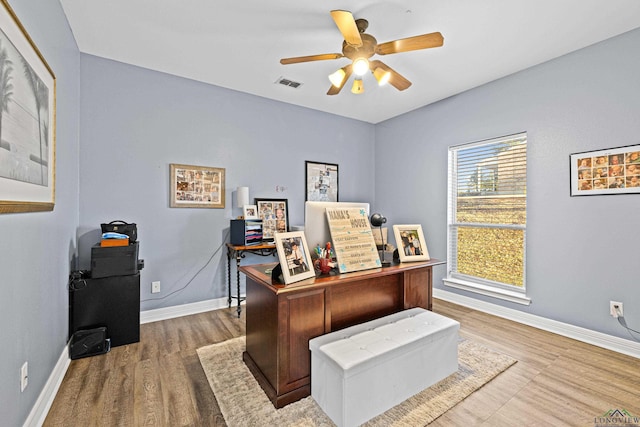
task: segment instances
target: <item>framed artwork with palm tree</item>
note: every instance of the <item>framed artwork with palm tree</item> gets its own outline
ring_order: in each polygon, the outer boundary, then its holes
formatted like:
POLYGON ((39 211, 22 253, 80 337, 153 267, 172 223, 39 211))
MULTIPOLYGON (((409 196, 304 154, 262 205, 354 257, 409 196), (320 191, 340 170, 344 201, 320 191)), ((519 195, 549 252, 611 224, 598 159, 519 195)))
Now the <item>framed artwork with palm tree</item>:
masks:
POLYGON ((0 0, 0 201, 0 213, 9 213, 53 210, 55 201, 55 92, 56 80, 53 72, 6 0, 0 0))

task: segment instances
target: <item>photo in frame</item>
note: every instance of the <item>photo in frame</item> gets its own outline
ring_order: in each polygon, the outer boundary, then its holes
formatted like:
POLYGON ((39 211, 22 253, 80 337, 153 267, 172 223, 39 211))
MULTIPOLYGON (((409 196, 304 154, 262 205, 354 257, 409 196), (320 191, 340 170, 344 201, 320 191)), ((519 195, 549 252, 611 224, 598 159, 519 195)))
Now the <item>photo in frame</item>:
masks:
POLYGON ((640 144, 595 151, 576 153, 570 155, 570 196, 606 195, 640 193, 640 144))
POLYGON ((421 224, 413 224, 411 225, 393 225, 393 229, 400 261, 403 262, 424 261, 431 260, 428 251, 421 224))
POLYGON ((306 174, 305 172, 306 184, 305 201, 316 201, 339 202, 339 172, 337 164, 306 161, 305 166, 306 174))
POLYGON ((53 72, 6 0, 1 0, 0 13, 0 73, 2 80, 0 87, 0 95, 3 102, 0 129, 0 213, 50 211, 54 209, 55 193, 56 78, 53 72))
POLYGON ((254 202, 257 208, 257 218, 263 220, 263 242, 273 242, 276 233, 288 232, 289 228, 288 211, 288 199, 255 198, 254 202))
POLYGON ((225 168, 220 168, 188 165, 176 164, 170 164, 170 207, 185 208, 225 208, 225 168))
POLYGON ((255 205, 246 205, 244 206, 243 207, 243 213, 244 219, 259 219, 258 217, 257 210, 257 206, 255 205))
POLYGON ((275 242, 284 282, 288 284, 315 277, 315 273, 305 237, 304 232, 300 231, 277 233, 275 236, 275 242))

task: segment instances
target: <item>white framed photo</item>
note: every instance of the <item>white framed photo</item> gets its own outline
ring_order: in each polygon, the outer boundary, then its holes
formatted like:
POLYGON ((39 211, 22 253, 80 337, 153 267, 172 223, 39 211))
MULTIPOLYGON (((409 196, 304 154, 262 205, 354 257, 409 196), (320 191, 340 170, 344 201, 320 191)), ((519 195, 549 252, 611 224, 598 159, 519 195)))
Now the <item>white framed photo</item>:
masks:
POLYGON ((411 225, 394 225, 393 229, 400 260, 402 262, 425 261, 430 259, 426 243, 421 225, 417 224, 411 225))
POLYGON ((276 233, 275 238, 276 247, 284 281, 287 284, 315 277, 315 273, 305 237, 303 231, 296 231, 292 232, 276 233))
POLYGON ((258 214, 257 206, 255 205, 244 205, 243 207, 243 211, 244 219, 259 219, 258 214))

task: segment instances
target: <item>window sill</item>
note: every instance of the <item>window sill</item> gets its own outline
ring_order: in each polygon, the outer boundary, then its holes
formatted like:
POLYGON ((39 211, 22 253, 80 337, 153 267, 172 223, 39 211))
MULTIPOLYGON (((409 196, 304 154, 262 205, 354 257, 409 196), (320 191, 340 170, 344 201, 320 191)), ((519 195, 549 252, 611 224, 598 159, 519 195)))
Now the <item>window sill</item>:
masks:
POLYGON ((524 305, 531 305, 531 299, 522 293, 507 290, 499 289, 476 283, 453 278, 443 278, 443 283, 447 286, 487 296, 512 302, 524 305))

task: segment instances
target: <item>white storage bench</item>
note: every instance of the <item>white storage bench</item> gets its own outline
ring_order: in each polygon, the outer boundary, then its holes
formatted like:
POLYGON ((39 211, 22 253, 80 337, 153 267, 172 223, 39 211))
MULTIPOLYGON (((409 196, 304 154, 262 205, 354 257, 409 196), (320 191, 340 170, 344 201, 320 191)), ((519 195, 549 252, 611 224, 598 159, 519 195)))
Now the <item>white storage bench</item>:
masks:
POLYGON ((309 341, 311 353, 311 393, 313 398, 338 427, 357 426, 380 414, 457 371, 458 367, 458 322, 421 308, 414 308, 314 338, 309 341))

